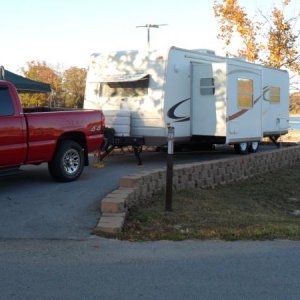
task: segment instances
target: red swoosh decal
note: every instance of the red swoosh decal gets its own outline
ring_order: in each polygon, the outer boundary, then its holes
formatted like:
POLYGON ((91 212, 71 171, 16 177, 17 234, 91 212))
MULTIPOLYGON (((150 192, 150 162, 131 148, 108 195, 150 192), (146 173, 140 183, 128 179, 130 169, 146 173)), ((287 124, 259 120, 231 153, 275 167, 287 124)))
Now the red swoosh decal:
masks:
MULTIPOLYGON (((241 110, 236 113, 232 115, 227 117, 226 120, 226 122, 233 120, 239 117, 248 111, 250 109, 243 109, 241 110)), ((254 100, 253 106, 258 102, 261 97, 260 95, 258 98, 254 100)))
POLYGON ((235 119, 239 117, 248 111, 248 109, 243 109, 239 111, 238 112, 230 116, 228 116, 226 120, 227 122, 235 119))

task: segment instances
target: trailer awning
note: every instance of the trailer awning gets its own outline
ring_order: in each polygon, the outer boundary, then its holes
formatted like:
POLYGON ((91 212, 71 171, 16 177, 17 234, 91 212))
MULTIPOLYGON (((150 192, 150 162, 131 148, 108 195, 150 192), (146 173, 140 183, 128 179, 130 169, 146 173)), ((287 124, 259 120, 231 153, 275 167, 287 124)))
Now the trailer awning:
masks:
POLYGON ((120 74, 114 75, 104 76, 100 78, 100 82, 107 83, 127 82, 131 82, 143 80, 148 80, 149 78, 149 74, 143 73, 141 74, 120 74))

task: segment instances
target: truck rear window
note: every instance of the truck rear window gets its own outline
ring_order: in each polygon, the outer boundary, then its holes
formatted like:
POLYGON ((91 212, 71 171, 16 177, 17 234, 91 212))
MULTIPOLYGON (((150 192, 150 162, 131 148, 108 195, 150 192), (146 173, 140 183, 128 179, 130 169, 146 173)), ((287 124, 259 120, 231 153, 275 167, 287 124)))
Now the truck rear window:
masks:
POLYGON ((0 116, 5 116, 14 115, 14 108, 12 99, 7 86, 0 86, 0 116))

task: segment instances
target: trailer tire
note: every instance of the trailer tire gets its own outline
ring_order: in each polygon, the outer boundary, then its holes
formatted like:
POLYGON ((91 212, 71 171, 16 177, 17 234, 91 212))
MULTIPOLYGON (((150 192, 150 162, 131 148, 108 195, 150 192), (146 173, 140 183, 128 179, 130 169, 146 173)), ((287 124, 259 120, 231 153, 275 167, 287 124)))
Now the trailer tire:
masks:
POLYGON ((75 180, 79 178, 83 170, 84 166, 84 151, 81 145, 74 141, 69 140, 65 140, 58 145, 57 149, 53 158, 48 164, 48 168, 51 175, 55 180, 62 182, 70 182, 75 180))
POLYGON ((241 154, 243 155, 248 153, 248 143, 246 142, 241 142, 243 143, 234 144, 234 149, 236 153, 241 154))
POLYGON ((252 141, 254 142, 250 142, 248 146, 248 151, 251 153, 256 153, 258 151, 259 147, 259 142, 257 141, 252 141))

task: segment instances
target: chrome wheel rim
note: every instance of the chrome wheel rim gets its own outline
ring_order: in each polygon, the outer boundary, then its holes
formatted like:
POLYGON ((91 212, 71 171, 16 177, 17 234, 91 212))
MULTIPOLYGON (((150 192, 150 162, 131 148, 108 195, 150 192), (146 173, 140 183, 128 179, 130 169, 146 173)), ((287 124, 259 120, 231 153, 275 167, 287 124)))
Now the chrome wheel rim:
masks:
POLYGON ((249 145, 245 142, 243 143, 241 143, 239 144, 241 151, 246 151, 248 146, 249 145))
POLYGON ((259 143, 257 142, 252 142, 252 145, 251 146, 253 150, 257 150, 258 148, 259 143))
POLYGON ((71 149, 67 151, 63 157, 63 167, 65 171, 68 175, 72 175, 76 173, 79 169, 80 165, 80 157, 79 153, 75 150, 73 149, 71 149))

